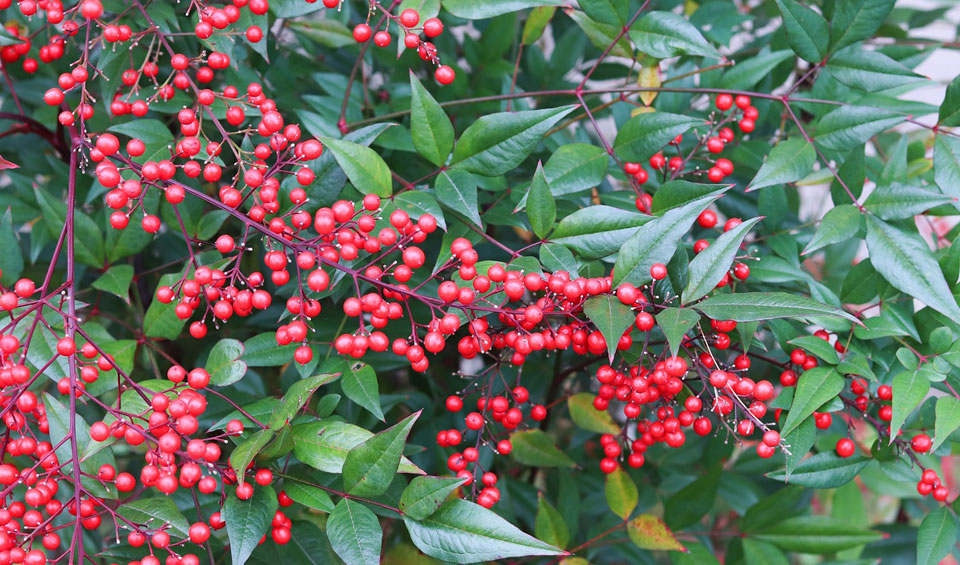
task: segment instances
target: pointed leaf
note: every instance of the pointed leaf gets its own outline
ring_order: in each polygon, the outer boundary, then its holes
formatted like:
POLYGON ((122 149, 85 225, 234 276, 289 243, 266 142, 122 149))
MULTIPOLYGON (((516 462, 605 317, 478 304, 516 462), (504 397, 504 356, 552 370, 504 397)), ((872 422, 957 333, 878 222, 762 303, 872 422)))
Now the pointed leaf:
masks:
POLYGON ((952 319, 960 319, 960 308, 952 295, 941 270, 925 242, 916 235, 904 231, 871 216, 867 216, 867 232, 866 243, 872 264, 881 275, 896 288, 952 319))
POLYGON ((942 127, 954 127, 960 125, 960 76, 956 76, 948 85, 946 91, 944 100, 940 107, 938 124, 942 127))
POLYGON ((870 91, 878 91, 896 87, 922 80, 923 77, 902 64, 878 51, 872 50, 866 50, 853 47, 843 50, 833 55, 826 66, 837 80, 852 87, 870 91))
POLYGON ((916 407, 923 401, 930 389, 930 382, 922 371, 906 371, 895 376, 892 382, 892 417, 890 421, 890 443, 896 438, 903 424, 916 407))
POLYGON ((628 535, 631 541, 641 549, 666 551, 685 551, 684 547, 677 539, 672 532, 660 518, 650 514, 644 514, 632 520, 627 525, 628 535))
POLYGON ((957 539, 958 532, 956 519, 948 508, 940 506, 925 516, 918 530, 917 547, 917 565, 936 565, 950 552, 957 539))
POLYGON ((627 239, 636 233, 638 227, 653 220, 651 216, 602 205, 594 205, 579 210, 561 219, 557 227, 551 236, 551 241, 564 245, 585 258, 592 259, 605 257, 618 251, 627 239))
POLYGON ((350 565, 379 565, 383 532, 376 515, 364 505, 344 497, 336 506, 329 516, 326 523, 326 533, 332 547, 338 556, 350 565))
POLYGON ((542 164, 538 163, 536 171, 528 193, 526 210, 534 233, 542 240, 553 227, 557 215, 556 205, 553 195, 544 175, 542 164))
POLYGON ((614 267, 613 284, 615 288, 625 282, 639 286, 650 280, 650 268, 657 263, 664 264, 668 263, 676 251, 682 237, 687 234, 700 213, 723 193, 715 192, 668 211, 658 218, 640 227, 634 235, 623 244, 614 267))
POLYGON ((764 475, 772 479, 780 480, 806 487, 819 489, 836 488, 853 480, 871 460, 863 456, 841 457, 830 450, 830 452, 822 452, 804 460, 787 476, 785 471, 776 471, 764 475))
POLYGON ((552 437, 538 429, 531 429, 512 433, 510 439, 512 446, 511 456, 520 464, 538 467, 576 467, 575 462, 565 453, 557 447, 552 437))
POLYGON ((847 46, 872 36, 880 27, 894 6, 895 0, 846 0, 836 3, 831 21, 830 46, 830 51, 834 52, 847 46))
POLYGON ((379 433, 350 449, 345 459, 342 471, 345 489, 351 494, 363 497, 377 496, 385 492, 397 471, 405 444, 410 431, 422 412, 418 411, 391 427, 379 433))
POLYGON ((244 350, 243 342, 230 338, 220 340, 212 349, 207 359, 205 370, 210 374, 210 384, 214 386, 226 386, 237 382, 245 375, 247 368, 246 363, 241 360, 244 350))
POLYGON ((12 219, 12 212, 9 207, 0 218, 0 247, 3 251, 0 255, 0 283, 7 287, 11 287, 19 278, 24 266, 24 261, 19 241, 16 236, 12 219))
POLYGON ((385 421, 380 402, 378 381, 374 369, 369 365, 362 362, 343 359, 336 359, 323 365, 324 370, 337 371, 342 372, 341 385, 344 392, 349 399, 366 409, 381 421, 385 421))
POLYGON ((821 316, 829 316, 842 317, 855 322, 856 318, 847 312, 802 296, 780 292, 743 292, 734 294, 716 295, 698 303, 693 307, 710 318, 717 320, 733 320, 739 322, 749 322, 783 318, 805 318, 821 316))
POLYGON ((836 519, 825 516, 799 516, 782 521, 751 535, 753 539, 769 542, 784 550, 820 554, 833 553, 845 549, 867 544, 881 539, 882 534, 857 527, 836 519))
POLYGON ((948 439, 950 435, 960 427, 960 399, 948 395, 937 398, 935 412, 935 436, 931 451, 936 451, 937 448, 948 439))
POLYGON ((405 516, 404 520, 413 542, 422 552, 437 559, 454 563, 471 563, 504 559, 514 557, 566 554, 563 551, 526 534, 492 511, 474 503, 461 499, 454 499, 447 502, 428 518, 418 521, 405 516))
POLYGON ((271 429, 277 430, 283 426, 297 414, 301 408, 308 403, 313 393, 322 386, 336 380, 340 375, 336 373, 326 373, 300 380, 289 387, 281 400, 272 413, 268 424, 271 429))
POLYGON ((664 333, 670 348, 671 355, 677 356, 685 335, 700 319, 700 315, 694 310, 687 308, 671 308, 664 309, 655 316, 658 325, 664 333))
POLYGON ((813 145, 801 137, 793 137, 776 144, 748 187, 748 191, 797 181, 805 177, 812 172, 817 156, 813 145))
POLYGON ((857 208, 851 204, 832 207, 824 216, 814 236, 801 254, 807 255, 829 245, 846 241, 853 237, 861 227, 862 223, 861 214, 857 208))
POLYGON ((848 105, 839 107, 824 116, 817 125, 815 139, 818 144, 835 151, 847 151, 864 144, 872 137, 904 121, 906 117, 872 107, 848 105))
POLYGON ((478 183, 474 176, 464 171, 456 170, 443 171, 438 175, 435 185, 437 198, 442 205, 458 213, 479 227, 483 226, 479 213, 477 187, 478 183))
MULTIPOLYGON (((132 266, 123 264, 111 267, 102 275, 92 283, 93 287, 99 290, 110 293, 129 303, 129 290, 134 274, 134 270, 132 266)), ((0 247, 7 248, 2 246, 2 234, 0 234, 0 247)), ((4 253, 0 255, 6 255, 6 250, 4 253)), ((2 259, 0 259, 0 264, 2 264, 2 259)))
POLYGON ((246 471, 249 465, 257 454, 273 439, 275 432, 269 429, 261 429, 248 438, 238 444, 231 454, 229 460, 231 468, 235 471, 239 485, 246 481, 246 471))
POLYGON ((326 137, 320 137, 323 143, 333 154, 337 162, 353 186, 362 194, 375 194, 382 197, 388 197, 392 195, 392 180, 389 167, 376 151, 358 143, 326 137))
POLYGON ((334 505, 328 493, 322 489, 291 480, 284 483, 284 492, 294 501, 305 506, 328 513, 334 511, 334 505))
POLYGON ((614 150, 621 159, 632 162, 644 162, 656 153, 670 141, 695 126, 704 124, 703 120, 687 116, 662 112, 639 113, 619 128, 614 144, 614 150))
MULTIPOLYGON (((294 453, 299 460, 321 471, 329 473, 341 473, 343 465, 348 453, 352 448, 373 436, 369 431, 349 423, 332 420, 293 425, 294 453)), ((400 461, 398 470, 403 473, 424 474, 422 470, 404 457, 400 461)))
POLYGON ((763 218, 757 217, 746 221, 720 235, 711 245, 696 255, 689 265, 689 276, 688 283, 683 292, 681 303, 688 304, 710 293, 729 272, 745 238, 749 231, 763 218))
POLYGON ((168 497, 149 497, 123 503, 117 507, 117 513, 122 517, 136 524, 147 524, 149 529, 157 529, 164 527, 173 536, 184 538, 188 537, 189 523, 177 507, 176 503, 168 497))
POLYGON ((604 337, 607 346, 609 357, 612 360, 621 336, 635 322, 635 316, 631 308, 612 295, 599 295, 587 299, 583 305, 583 312, 604 337))
POLYGON ((605 481, 605 494, 607 502, 611 510, 622 519, 626 520, 637 506, 639 496, 636 485, 630 476, 621 468, 618 467, 611 473, 606 474, 605 481))
POLYGON ((414 146, 419 153, 435 165, 440 166, 444 165, 453 148, 455 135, 453 126, 443 110, 437 102, 411 71, 410 75, 411 95, 411 134, 414 146))
POLYGON ((490 18, 504 14, 534 7, 547 6, 557 4, 552 0, 444 0, 443 5, 444 9, 459 18, 471 20, 477 20, 490 18))
POLYGON ((593 394, 584 392, 573 395, 568 400, 568 406, 573 422, 580 428, 602 434, 605 433, 615 434, 619 433, 620 428, 613 420, 608 411, 604 410, 600 411, 594 408, 593 402, 595 398, 593 394))
POLYGON ((414 478, 404 490, 401 496, 399 507, 406 517, 416 520, 422 520, 432 515, 445 502, 449 495, 465 483, 466 479, 451 478, 430 476, 419 476, 414 478))
POLYGON ((486 176, 499 176, 517 167, 537 145, 545 133, 574 109, 574 105, 557 108, 489 114, 476 120, 462 134, 455 148, 452 162, 461 170, 486 176))
POLYGON ((568 527, 561 514, 547 501, 542 492, 538 492, 538 508, 535 518, 534 533, 537 538, 550 545, 560 548, 565 548, 569 540, 570 536, 568 527))
POLYGON ((696 27, 681 16, 666 11, 651 11, 639 19, 631 28, 629 32, 630 37, 640 51, 654 58, 663 59, 681 55, 704 56, 718 59, 722 58, 719 52, 707 41, 696 27))
POLYGON ((865 208, 884 220, 907 219, 940 205, 954 202, 955 198, 931 191, 921 187, 895 183, 882 184, 874 189, 863 204, 865 208))
POLYGON ((248 500, 239 500, 234 492, 230 493, 223 507, 222 513, 230 543, 231 563, 241 565, 245 563, 266 533, 274 517, 278 505, 277 496, 273 488, 268 485, 258 485, 254 490, 254 496, 248 500))
POLYGON ((839 356, 834 347, 827 341, 816 336, 804 335, 786 342, 801 348, 814 355, 824 362, 833 365, 839 364, 839 356))
POLYGON ((822 15, 794 0, 775 0, 783 18, 784 26, 790 46, 797 55, 811 63, 818 63, 826 57, 829 35, 828 24, 822 15))
POLYGON ((786 418, 781 427, 781 435, 788 434, 820 407, 837 396, 844 388, 844 379, 833 367, 815 367, 806 371, 799 377, 791 406, 786 418))

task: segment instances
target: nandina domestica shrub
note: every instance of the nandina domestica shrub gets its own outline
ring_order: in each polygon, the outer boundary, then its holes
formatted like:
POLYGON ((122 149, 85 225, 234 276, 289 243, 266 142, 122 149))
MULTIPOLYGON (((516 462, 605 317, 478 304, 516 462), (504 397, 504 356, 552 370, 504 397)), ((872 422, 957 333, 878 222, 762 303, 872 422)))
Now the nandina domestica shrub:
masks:
POLYGON ((960 443, 960 237, 960 80, 954 80, 956 12, 950 3, 879 0, 389 0, 19 0, 0 0, 0 315, 0 565, 267 563, 675 563, 956 562, 958 547, 956 446, 960 443))

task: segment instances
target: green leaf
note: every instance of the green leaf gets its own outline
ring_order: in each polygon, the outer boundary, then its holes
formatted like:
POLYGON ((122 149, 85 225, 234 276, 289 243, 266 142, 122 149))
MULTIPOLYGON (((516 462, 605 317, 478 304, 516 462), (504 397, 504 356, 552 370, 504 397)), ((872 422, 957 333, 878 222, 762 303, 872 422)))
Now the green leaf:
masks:
POLYGON ((576 467, 575 462, 565 453, 557 447, 552 437, 538 429, 530 429, 512 433, 510 439, 512 446, 511 456, 520 464, 541 467, 576 467))
POLYGON ((840 361, 839 356, 834 347, 827 341, 816 336, 804 335, 788 341, 789 344, 802 348, 808 352, 813 354, 820 359, 828 364, 835 365, 840 361))
POLYGON ((906 371, 894 376, 892 383, 892 417, 890 421, 890 444, 896 438, 903 424, 908 416, 923 401, 930 389, 930 382, 922 371, 906 371))
POLYGON ((689 278, 686 287, 683 291, 681 303, 687 304, 705 296, 715 289, 717 285, 729 272, 737 255, 741 252, 741 246, 747 234, 763 217, 757 217, 745 221, 720 235, 711 245, 696 255, 689 265, 689 278))
POLYGON ((958 533, 956 519, 948 508, 940 506, 926 515, 922 521, 918 531, 917 546, 917 565, 936 565, 949 553, 956 542, 958 533))
POLYGON ((335 357, 324 363, 322 367, 325 371, 338 372, 342 373, 341 384, 344 393, 349 399, 366 409, 381 421, 385 421, 380 402, 378 381, 374 369, 368 364, 358 361, 335 357))
POLYGON ((563 551, 526 534, 492 511, 474 503, 461 499, 453 499, 443 504, 432 516, 420 521, 404 516, 404 520, 414 545, 426 554, 434 558, 453 563, 471 563, 504 559, 512 557, 547 555, 563 555, 563 551))
POLYGON ((245 375, 247 368, 246 363, 241 360, 244 350, 243 342, 230 338, 220 340, 213 348, 208 356, 205 368, 210 375, 210 384, 214 386, 226 386, 237 382, 245 375))
POLYGON ((786 471, 777 471, 765 474, 768 478, 779 480, 806 487, 819 489, 836 488, 845 484, 854 479, 871 460, 862 456, 857 456, 842 458, 833 451, 819 453, 802 461, 790 474, 788 479, 786 471))
POLYGON ((833 244, 847 241, 856 235, 863 223, 862 215, 854 205, 849 204, 832 207, 824 216, 813 237, 801 253, 806 255, 833 244))
MULTIPOLYGON (((76 259, 83 264, 97 268, 102 268, 105 262, 104 251, 104 240, 102 231, 92 219, 78 210, 74 211, 74 222, 75 236, 74 240, 76 259)), ((58 199, 54 199, 52 195, 38 186, 34 186, 34 194, 52 236, 58 238, 62 227, 66 221, 66 204, 58 199)))
POLYGON ((688 116, 663 112, 640 113, 621 126, 616 136, 613 148, 618 156, 622 159, 629 162, 644 162, 664 147, 667 143, 696 125, 705 125, 702 119, 688 116))
POLYGON ((793 431, 788 434, 783 434, 782 439, 789 448, 790 453, 785 455, 784 481, 790 483, 793 472, 814 445, 817 431, 813 418, 806 418, 793 431))
POLYGON ((636 485, 629 475, 618 466, 612 473, 608 473, 605 478, 605 494, 608 505, 613 512, 624 520, 628 519, 630 515, 636 507, 639 499, 638 491, 636 485))
POLYGON ((371 497, 383 494, 396 474, 407 438, 411 429, 422 412, 418 411, 391 427, 379 433, 350 449, 345 459, 342 471, 345 489, 351 494, 363 497, 371 497))
POLYGON ((629 36, 640 51, 654 58, 661 59, 683 55, 700 56, 722 59, 721 54, 707 41, 696 27, 680 16, 670 12, 660 11, 651 11, 638 20, 630 29, 629 36))
POLYGON ((241 359, 250 367, 264 367, 284 365, 292 360, 296 345, 278 346, 276 340, 276 335, 272 332, 257 335, 245 341, 241 359))
POLYGON ((609 25, 622 27, 626 24, 629 18, 628 5, 617 0, 581 0, 578 4, 590 17, 596 21, 609 25))
POLYGON ((375 565, 380 564, 380 556, 383 533, 376 515, 363 504, 344 498, 336 506, 326 522, 326 534, 335 553, 348 564, 352 565, 356 564, 375 565))
POLYGON ((775 546, 769 543, 755 540, 748 537, 741 539, 746 565, 791 565, 785 555, 775 546))
POLYGON ((717 295, 697 303, 694 307, 710 318, 716 320, 733 320, 739 322, 749 322, 783 318, 805 318, 821 316, 842 317, 855 322, 856 318, 847 312, 802 296, 781 292, 740 292, 742 293, 717 295))
POLYGON ((947 135, 936 135, 934 143, 933 165, 935 182, 943 194, 956 198, 960 198, 960 138, 947 135))
POLYGON ((669 527, 675 530, 685 528, 698 522, 712 508, 717 493, 721 471, 719 467, 715 467, 668 498, 664 505, 664 520, 669 527))
POLYGON ((437 225, 444 231, 447 229, 446 222, 441 208, 437 201, 431 193, 425 191, 413 190, 409 190, 396 195, 393 201, 394 205, 399 209, 408 213, 412 220, 416 220, 426 214, 432 215, 437 221, 437 225))
POLYGON ((564 245, 586 258, 592 259, 605 257, 619 250, 626 240, 636 233, 638 227, 655 219, 649 216, 609 206, 593 205, 579 210, 561 219, 551 237, 551 241, 564 245))
POLYGON ((235 492, 230 493, 223 507, 223 518, 226 523, 226 529, 230 543, 231 563, 238 565, 243 565, 257 546, 262 538, 267 532, 274 517, 278 505, 276 493, 273 488, 268 485, 258 485, 254 490, 254 494, 251 499, 243 501, 238 499, 235 492))
POLYGON ((517 167, 533 150, 547 131, 573 110, 576 106, 567 106, 558 108, 489 114, 478 119, 465 130, 455 148, 452 161, 458 169, 486 176, 499 176, 517 167))
POLYGON ((960 308, 952 295, 941 270, 926 244, 919 236, 904 231, 871 216, 867 216, 867 230, 866 243, 872 265, 891 285, 954 320, 960 319, 960 308))
POLYGON ((556 10, 556 6, 543 6, 532 9, 525 22, 521 37, 521 41, 523 45, 531 45, 540 39, 554 15, 556 10))
POLYGON ((544 176, 553 195, 558 196, 574 193, 588 189, 598 185, 602 182, 608 168, 609 156, 602 148, 582 143, 573 143, 560 146, 549 158, 543 167, 544 176))
POLYGON ((556 219, 556 204, 550 187, 545 178, 542 164, 538 163, 536 171, 528 193, 526 210, 533 232, 542 239, 550 232, 556 219))
POLYGON ((684 547, 677 539, 661 518, 650 514, 643 514, 632 520, 627 525, 628 537, 636 546, 646 550, 675 551, 685 551, 684 547))
POLYGON ((960 125, 960 76, 953 79, 948 85, 945 94, 945 98, 939 109, 939 114, 938 125, 942 127, 954 127, 960 125))
POLYGON ((948 439, 950 435, 960 427, 960 399, 947 395, 937 398, 935 412, 935 436, 931 451, 935 451, 938 447, 948 439))
POLYGON ((587 299, 583 305, 583 312, 605 338, 609 356, 612 362, 620 338, 624 333, 635 322, 635 316, 631 308, 612 295, 599 295, 587 299))
POLYGON ((844 388, 844 378, 833 367, 814 367, 800 375, 789 412, 781 427, 781 435, 787 435, 792 431, 804 420, 813 414, 820 407, 837 396, 844 388))
POLYGON ((793 0, 776 0, 782 17, 789 44, 795 53, 808 62, 817 63, 824 59, 827 53, 829 35, 828 24, 821 14, 793 0))
POLYGON ((9 207, 0 218, 0 247, 3 251, 0 255, 0 283, 7 287, 11 287, 19 279, 24 267, 24 261, 19 241, 15 233, 11 210, 9 207))
POLYGON ((905 219, 913 217, 939 205, 954 202, 954 198, 916 186, 894 183, 878 185, 871 193, 863 204, 865 208, 884 220, 905 219))
POLYGON ((638 286, 651 280, 650 269, 655 263, 667 264, 674 255, 683 236, 687 234, 700 213, 722 195, 722 191, 718 191, 666 212, 660 217, 640 227, 621 247, 614 268, 612 283, 615 288, 626 282, 638 286))
POLYGON ((545 243, 540 246, 539 257, 544 269, 553 272, 561 270, 567 271, 573 278, 577 278, 579 266, 571 251, 565 246, 553 243, 545 243))
POLYGON ((530 8, 536 7, 556 5, 556 1, 548 0, 444 0, 442 8, 459 18, 474 20, 485 19, 530 8))
POLYGON ((422 520, 433 514, 445 502, 449 495, 464 484, 466 479, 429 476, 419 476, 414 478, 402 493, 399 504, 399 508, 406 517, 415 520, 422 520))
POLYGON ((620 428, 613 420, 609 412, 605 410, 600 412, 594 408, 593 403, 595 395, 585 392, 573 395, 568 400, 568 406, 573 422, 580 428, 602 434, 606 433, 615 434, 619 433, 620 428))
MULTIPOLYGON (((338 20, 332 19, 316 19, 305 21, 286 21, 285 25, 295 32, 303 35, 322 46, 336 49, 357 44, 350 29, 338 20)), ((313 5, 305 4, 304 8, 314 7, 313 5)), ((322 9, 321 6, 313 9, 322 9)))
POLYGON ((897 87, 915 82, 924 78, 902 64, 876 50, 865 50, 852 47, 843 50, 831 56, 826 67, 838 81, 852 87, 868 91, 878 91, 897 87))
POLYGON ((850 105, 844 105, 823 116, 816 128, 816 141, 826 148, 842 152, 851 150, 866 143, 872 137, 904 121, 906 116, 891 113, 874 107, 850 105))
POLYGON ((793 137, 776 144, 750 184, 748 191, 797 181, 805 177, 812 172, 817 156, 813 145, 801 137, 793 137))
POLYGON ((725 88, 736 89, 747 89, 752 88, 765 78, 769 76, 776 67, 788 59, 794 60, 794 53, 789 50, 780 50, 772 52, 762 53, 739 62, 734 66, 729 68, 723 75, 723 83, 725 88))
POLYGON ((658 325, 662 330, 670 348, 671 355, 677 356, 684 337, 689 330, 700 320, 700 316, 696 311, 686 308, 671 308, 664 309, 655 316, 658 325))
MULTIPOLYGON (((111 267, 102 275, 91 284, 96 289, 116 295, 129 304, 129 290, 134 274, 134 270, 132 266, 122 264, 111 267)), ((0 243, 2 243, 2 235, 0 235, 0 243)))
POLYGON ((414 146, 419 153, 435 165, 440 166, 444 165, 454 146, 455 131, 452 124, 442 108, 411 71, 410 75, 411 95, 411 134, 414 146))
POLYGON ((296 382, 288 388, 284 395, 271 414, 268 426, 275 431, 282 427, 296 415, 302 407, 306 405, 315 391, 324 385, 336 380, 340 375, 336 373, 326 373, 313 376, 296 382))
POLYGON ((831 20, 830 51, 835 52, 847 46, 872 36, 880 27, 894 6, 895 0, 845 0, 840 2, 836 2, 831 20))
POLYGON ((275 432, 269 429, 261 429, 237 445, 231 454, 229 460, 231 468, 236 472, 238 483, 243 484, 246 478, 245 475, 247 468, 257 454, 273 439, 275 432))
POLYGON ((110 126, 107 131, 138 139, 144 142, 146 151, 140 156, 130 159, 141 165, 148 161, 156 161, 170 157, 170 147, 176 142, 168 126, 158 119, 137 119, 132 121, 110 126))
POLYGON ((118 506, 117 513, 123 518, 137 524, 148 524, 149 529, 165 527, 173 537, 184 538, 188 537, 189 523, 177 507, 176 503, 169 497, 148 497, 126 502, 118 506))
POLYGON ((305 506, 328 513, 334 511, 334 505, 329 495, 323 489, 292 480, 287 480, 284 485, 284 492, 294 501, 305 506))
POLYGON ((550 545, 560 548, 564 548, 568 544, 570 537, 569 529, 561 514, 547 501, 542 492, 538 492, 538 506, 535 518, 534 533, 537 538, 550 545))
MULTIPOLYGON (((347 454, 352 448, 373 436, 369 431, 349 423, 330 420, 323 420, 293 426, 294 444, 294 454, 299 460, 316 469, 329 473, 341 473, 347 454)), ((401 473, 425 474, 422 470, 411 462, 406 457, 402 457, 398 469, 401 473)))
POLYGON ((438 175, 435 187, 437 198, 444 206, 459 213, 477 226, 482 227, 483 225, 479 212, 477 191, 478 183, 476 177, 464 171, 458 170, 443 171, 438 175))
POLYGON ((621 27, 595 21, 588 15, 579 11, 569 9, 564 12, 578 25, 591 43, 599 49, 604 49, 613 44, 609 54, 616 57, 632 57, 633 49, 628 38, 620 35, 621 27))
POLYGON ((663 184, 657 189, 652 198, 651 213, 657 216, 662 216, 664 212, 684 205, 729 187, 730 185, 695 183, 683 180, 673 180, 663 184))
POLYGON ((392 195, 392 180, 389 167, 376 151, 362 145, 348 141, 326 137, 321 137, 322 144, 333 153, 336 160, 353 186, 362 194, 375 194, 382 197, 388 197, 392 195))
POLYGON ((880 533, 862 529, 839 520, 825 516, 800 516, 785 520, 751 535, 753 539, 771 543, 787 551, 821 554, 832 553, 845 549, 863 545, 882 539, 880 533))

